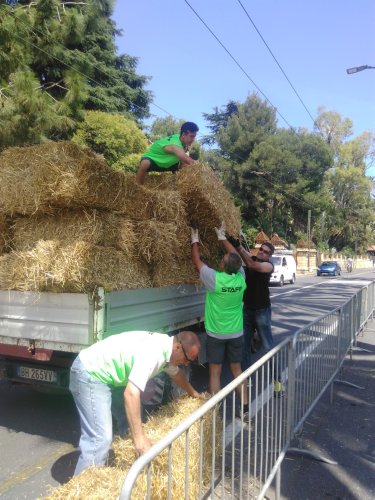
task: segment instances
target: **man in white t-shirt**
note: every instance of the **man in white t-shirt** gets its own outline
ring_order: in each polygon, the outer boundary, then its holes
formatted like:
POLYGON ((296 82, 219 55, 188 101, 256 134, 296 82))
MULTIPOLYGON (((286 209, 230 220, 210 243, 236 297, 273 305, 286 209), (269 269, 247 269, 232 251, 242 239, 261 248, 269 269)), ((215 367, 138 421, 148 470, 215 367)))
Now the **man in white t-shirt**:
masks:
POLYGON ((81 453, 74 474, 78 475, 82 470, 92 466, 105 465, 112 440, 111 388, 115 387, 124 387, 124 404, 129 426, 136 450, 139 455, 148 450, 152 445, 151 441, 144 435, 141 418, 141 394, 144 390, 148 380, 165 371, 175 383, 193 397, 199 398, 203 396, 197 392, 187 380, 183 371, 178 368, 179 365, 187 365, 197 360, 200 349, 200 340, 194 332, 185 331, 172 338, 166 334, 143 331, 133 331, 111 336, 81 351, 72 365, 70 375, 70 387, 79 413, 81 426, 80 449, 81 453))

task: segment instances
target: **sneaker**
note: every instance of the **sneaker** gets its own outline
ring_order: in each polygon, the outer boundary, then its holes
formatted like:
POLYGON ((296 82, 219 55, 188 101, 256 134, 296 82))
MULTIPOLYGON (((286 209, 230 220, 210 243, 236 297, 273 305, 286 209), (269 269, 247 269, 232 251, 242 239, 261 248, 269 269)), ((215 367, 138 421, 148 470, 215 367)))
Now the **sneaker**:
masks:
POLYGON ((279 398, 284 396, 285 394, 285 387, 280 380, 275 380, 274 383, 273 394, 274 392, 274 397, 278 397, 279 398))

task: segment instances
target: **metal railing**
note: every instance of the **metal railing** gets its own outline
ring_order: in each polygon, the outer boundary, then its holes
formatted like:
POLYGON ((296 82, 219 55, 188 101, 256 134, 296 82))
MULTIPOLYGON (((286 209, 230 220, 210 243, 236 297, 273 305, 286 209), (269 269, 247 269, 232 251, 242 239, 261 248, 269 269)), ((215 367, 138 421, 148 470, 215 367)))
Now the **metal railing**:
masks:
POLYGON ((280 467, 294 437, 327 388, 333 384, 347 355, 375 308, 375 281, 360 290, 344 304, 298 331, 291 337, 283 341, 215 395, 137 460, 130 469, 122 486, 120 499, 130 499, 134 485, 142 473, 147 485, 147 498, 183 498, 187 499, 238 498, 263 498, 267 490, 275 479, 276 498, 280 498, 280 467), (163 491, 152 490, 153 461, 164 450, 168 450, 168 467, 163 491), (177 482, 173 481, 174 459, 174 448, 184 442, 185 474, 178 481, 178 492, 174 491, 177 482), (189 447, 189 430, 194 424, 199 426, 199 450, 194 451, 194 460, 190 460, 193 451, 189 447), (237 393, 247 390, 250 403, 249 416, 244 415, 241 399, 237 393), (203 428, 206 423, 209 416, 209 434, 203 428), (203 450, 212 449, 208 460, 203 450))

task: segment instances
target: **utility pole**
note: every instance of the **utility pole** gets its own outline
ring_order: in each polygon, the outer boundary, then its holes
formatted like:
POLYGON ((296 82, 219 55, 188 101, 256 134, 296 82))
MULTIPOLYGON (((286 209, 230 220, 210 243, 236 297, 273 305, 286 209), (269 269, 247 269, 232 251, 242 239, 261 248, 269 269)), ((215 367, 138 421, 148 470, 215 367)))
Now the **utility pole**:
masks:
POLYGON ((308 219, 307 230, 308 248, 308 271, 310 271, 310 255, 311 237, 311 210, 308 210, 308 219))

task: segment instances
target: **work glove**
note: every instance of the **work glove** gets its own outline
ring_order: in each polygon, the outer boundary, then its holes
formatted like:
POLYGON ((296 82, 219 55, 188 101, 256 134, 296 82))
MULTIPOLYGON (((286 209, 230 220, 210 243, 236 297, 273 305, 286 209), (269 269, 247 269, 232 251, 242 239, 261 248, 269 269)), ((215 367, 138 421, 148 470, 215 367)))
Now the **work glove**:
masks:
POLYGON ((199 243, 199 233, 198 229, 191 227, 191 244, 198 243, 199 243))
POLYGON ((239 248, 241 245, 240 241, 237 239, 231 236, 227 236, 227 240, 231 243, 234 248, 239 249, 239 248))
POLYGON ((220 228, 214 228, 217 235, 218 240, 220 241, 224 241, 228 238, 226 238, 225 229, 225 224, 223 221, 220 228))

